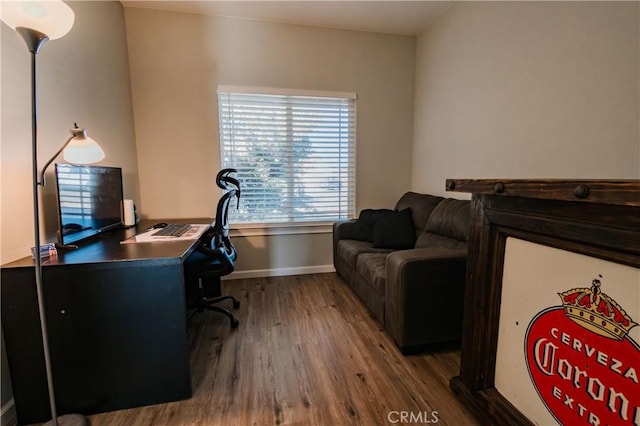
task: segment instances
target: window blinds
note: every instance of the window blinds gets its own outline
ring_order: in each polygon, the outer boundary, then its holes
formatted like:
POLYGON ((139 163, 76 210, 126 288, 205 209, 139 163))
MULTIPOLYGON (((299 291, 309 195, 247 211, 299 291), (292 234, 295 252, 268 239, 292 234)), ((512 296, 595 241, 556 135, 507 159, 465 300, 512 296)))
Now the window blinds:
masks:
POLYGON ((354 95, 340 96, 323 96, 317 93, 301 95, 227 91, 218 89, 220 142, 222 167, 232 167, 238 170, 237 176, 242 186, 242 198, 239 211, 232 213, 234 222, 257 223, 322 222, 345 219, 353 216, 355 205, 355 167, 356 101, 354 95))

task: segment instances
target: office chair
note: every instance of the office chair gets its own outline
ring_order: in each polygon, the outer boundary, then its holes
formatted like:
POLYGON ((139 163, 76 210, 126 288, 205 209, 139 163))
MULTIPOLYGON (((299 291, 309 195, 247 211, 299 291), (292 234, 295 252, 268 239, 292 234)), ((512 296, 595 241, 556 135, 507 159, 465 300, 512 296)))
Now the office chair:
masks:
POLYGON ((230 311, 215 304, 226 300, 232 300, 233 308, 238 308, 240 304, 238 300, 231 296, 206 297, 205 287, 214 286, 219 290, 221 277, 234 271, 237 254, 236 250, 229 238, 229 230, 228 211, 231 200, 236 196, 238 208, 241 193, 239 181, 228 174, 236 172, 236 169, 222 169, 216 177, 216 184, 221 188, 227 190, 220 199, 217 206, 215 222, 193 254, 185 261, 185 276, 188 283, 197 282, 195 301, 192 306, 193 310, 189 313, 187 320, 197 313, 206 310, 222 313, 226 315, 230 321, 231 328, 235 328, 240 324, 230 311))

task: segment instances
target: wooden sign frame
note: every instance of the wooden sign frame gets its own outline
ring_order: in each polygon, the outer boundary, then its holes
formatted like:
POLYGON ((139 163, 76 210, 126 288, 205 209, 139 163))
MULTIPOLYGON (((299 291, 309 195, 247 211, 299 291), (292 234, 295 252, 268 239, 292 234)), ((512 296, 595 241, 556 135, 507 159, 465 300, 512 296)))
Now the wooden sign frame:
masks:
POLYGON ((503 268, 507 238, 512 237, 633 267, 640 268, 640 180, 586 181, 551 180, 461 180, 447 179, 446 190, 472 193, 472 226, 469 244, 460 373, 450 381, 450 387, 474 412, 479 420, 486 424, 525 425, 534 424, 495 388, 496 356, 499 326, 503 268))

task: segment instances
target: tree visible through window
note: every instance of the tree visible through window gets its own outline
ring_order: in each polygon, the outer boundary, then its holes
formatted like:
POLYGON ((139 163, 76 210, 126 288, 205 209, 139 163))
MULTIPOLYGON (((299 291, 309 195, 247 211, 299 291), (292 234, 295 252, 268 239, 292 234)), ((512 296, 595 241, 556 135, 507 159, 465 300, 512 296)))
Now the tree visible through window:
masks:
POLYGON ((239 211, 232 213, 235 222, 256 223, 276 223, 334 221, 351 217, 354 211, 355 173, 355 94, 299 94, 255 93, 254 89, 220 87, 218 93, 221 157, 222 167, 238 168, 237 176, 242 185, 242 200, 239 211))

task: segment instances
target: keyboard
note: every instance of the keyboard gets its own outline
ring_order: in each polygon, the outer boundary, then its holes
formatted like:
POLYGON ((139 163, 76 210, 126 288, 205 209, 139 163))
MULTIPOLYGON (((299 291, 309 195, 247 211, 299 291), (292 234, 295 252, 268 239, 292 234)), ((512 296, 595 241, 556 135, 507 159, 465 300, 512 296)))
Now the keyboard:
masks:
POLYGON ((155 232, 151 235, 155 237, 179 237, 181 236, 192 228, 190 224, 170 224, 165 227, 155 232))

